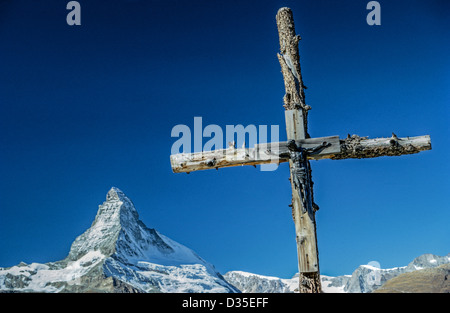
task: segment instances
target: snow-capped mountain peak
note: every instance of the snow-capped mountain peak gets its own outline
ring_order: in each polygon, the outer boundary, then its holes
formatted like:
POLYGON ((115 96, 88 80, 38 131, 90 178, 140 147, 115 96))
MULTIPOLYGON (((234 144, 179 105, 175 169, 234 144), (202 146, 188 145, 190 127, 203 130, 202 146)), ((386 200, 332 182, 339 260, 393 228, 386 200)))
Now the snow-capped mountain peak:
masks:
POLYGON ((132 201, 119 188, 111 187, 106 196, 106 200, 99 207, 94 221, 89 229, 75 239, 71 246, 69 254, 64 260, 43 264, 22 264, 9 268, 0 268, 0 290, 51 292, 76 291, 118 291, 151 292, 239 292, 236 288, 225 281, 212 265, 201 258, 194 251, 148 227, 142 222, 132 201))
POLYGON ((118 188, 113 186, 108 192, 106 198, 107 201, 119 200, 124 201, 122 200, 126 200, 130 201, 128 197, 118 188))
MULTIPOLYGON (((376 291, 388 281, 402 274, 409 273, 424 269, 436 268, 450 263, 450 254, 445 256, 441 256, 430 254, 423 254, 415 259, 406 266, 385 269, 375 266, 371 263, 358 266, 351 275, 344 275, 336 277, 321 275, 321 280, 323 292, 328 293, 367 293, 376 291)), ((237 287, 244 293, 260 292, 267 293, 287 293, 298 292, 298 273, 289 279, 283 279, 238 271, 230 271, 224 275, 226 280, 237 287)), ((447 287, 441 286, 443 290, 448 290, 448 282, 447 287)), ((448 279, 444 278, 445 282, 448 279)))

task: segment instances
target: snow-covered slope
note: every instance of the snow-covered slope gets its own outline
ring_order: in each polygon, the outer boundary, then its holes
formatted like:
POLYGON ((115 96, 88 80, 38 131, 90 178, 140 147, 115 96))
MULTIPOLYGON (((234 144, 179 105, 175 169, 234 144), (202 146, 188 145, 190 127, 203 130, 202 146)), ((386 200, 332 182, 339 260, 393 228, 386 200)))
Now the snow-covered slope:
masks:
MULTIPOLYGON (((287 279, 278 278, 278 277, 267 276, 240 271, 230 271, 225 274, 224 277, 228 282, 238 288, 242 293, 298 293, 299 275, 297 274, 291 278, 287 279)), ((346 282, 350 275, 338 277, 332 277, 321 275, 321 281, 323 292, 328 293, 343 293, 345 284, 343 281, 346 282)))
MULTIPOLYGON (((190 249, 144 225, 131 201, 122 191, 113 187, 108 193, 105 201, 99 208, 94 221, 89 229, 75 239, 66 258, 59 261, 42 264, 36 263, 26 264, 22 262, 14 267, 0 268, 0 292, 193 292, 197 293, 204 292, 226 293, 231 292, 277 293, 297 292, 298 282, 298 274, 288 280, 238 271, 229 272, 223 277, 207 262, 190 249)), ((450 254, 443 257, 425 253, 406 266, 389 269, 382 269, 368 265, 361 265, 350 275, 332 277, 321 275, 322 288, 324 292, 366 293, 376 290, 387 281, 402 274, 450 263, 450 254)))
POLYGON ((21 263, 9 268, 0 268, 0 291, 29 292, 190 292, 240 292, 235 287, 226 282, 220 274, 215 271, 214 266, 204 260, 192 250, 145 226, 130 199, 118 188, 113 187, 108 193, 105 201, 99 208, 94 221, 89 229, 74 240, 68 255, 64 260, 43 264, 34 263, 30 264, 21 263))
POLYGON ((433 268, 443 264, 450 263, 450 254, 446 256, 439 256, 431 254, 423 254, 415 259, 406 266, 387 269, 383 269, 368 265, 361 265, 353 272, 350 278, 344 286, 344 290, 349 293, 368 293, 378 289, 387 281, 404 273, 407 273, 426 268, 433 268))
POLYGON ((277 277, 273 277, 255 274, 250 273, 241 271, 230 271, 225 274, 224 277, 227 281, 239 289, 242 293, 293 293, 296 288, 298 288, 298 276, 291 279, 282 279, 277 277))
MULTIPOLYGON (((346 275, 334 277, 321 275, 321 279, 322 289, 324 293, 368 293, 376 290, 382 286, 389 280, 402 274, 424 269, 437 267, 441 265, 450 263, 450 254, 446 256, 439 256, 431 254, 423 254, 415 259, 406 266, 387 269, 383 269, 369 265, 361 265, 350 275, 346 275)), ((287 293, 298 292, 298 274, 289 279, 283 279, 276 277, 272 277, 239 271, 230 271, 224 275, 224 278, 240 290, 245 293, 259 292, 264 293, 287 293)))

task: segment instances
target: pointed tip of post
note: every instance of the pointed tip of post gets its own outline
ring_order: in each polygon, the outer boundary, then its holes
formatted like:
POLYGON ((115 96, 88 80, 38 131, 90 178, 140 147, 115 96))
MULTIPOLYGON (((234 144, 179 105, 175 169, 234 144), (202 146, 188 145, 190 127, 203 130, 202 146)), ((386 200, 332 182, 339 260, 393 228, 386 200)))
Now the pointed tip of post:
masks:
POLYGON ((282 7, 278 10, 277 14, 278 14, 285 11, 288 12, 292 10, 288 7, 282 7))
POLYGON ((279 20, 281 16, 291 16, 291 18, 293 14, 291 9, 288 7, 282 7, 277 11, 276 18, 278 20, 279 20))

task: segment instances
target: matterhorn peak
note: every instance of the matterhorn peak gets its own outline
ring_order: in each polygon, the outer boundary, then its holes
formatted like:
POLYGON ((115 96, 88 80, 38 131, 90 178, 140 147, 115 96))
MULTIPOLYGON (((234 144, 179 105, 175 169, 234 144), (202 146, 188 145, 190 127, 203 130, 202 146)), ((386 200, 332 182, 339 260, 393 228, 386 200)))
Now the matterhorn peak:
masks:
MULTIPOLYGON (((110 203, 113 205, 115 205, 117 209, 125 210, 129 210, 133 211, 137 216, 137 212, 132 201, 131 201, 123 191, 116 187, 111 187, 106 196, 106 202, 99 206, 100 207, 105 204, 110 203)), ((99 211, 98 213, 104 213, 99 211)))
POLYGON ((120 189, 116 187, 112 187, 108 192, 106 197, 106 201, 122 200, 126 198, 129 200, 125 194, 120 189))
POLYGON ((99 207, 95 219, 90 228, 77 238, 72 244, 69 256, 70 259, 78 258, 93 250, 97 250, 106 256, 110 256, 117 251, 117 243, 126 234, 128 239, 132 234, 141 234, 141 228, 146 228, 141 221, 132 201, 117 187, 113 187, 107 192, 106 199, 99 207))
POLYGON ((95 219, 90 228, 75 239, 66 258, 60 261, 43 264, 34 263, 30 265, 20 264, 11 268, 0 268, 0 289, 5 288, 10 291, 65 292, 113 292, 117 291, 130 292, 237 292, 238 290, 224 280, 222 276, 215 271, 214 266, 201 258, 194 251, 148 227, 141 221, 133 203, 118 187, 111 187, 106 196, 106 200, 99 206, 95 219))
POLYGON ((106 201, 101 205, 99 205, 99 209, 93 225, 99 223, 102 225, 106 223, 107 224, 118 224, 118 226, 132 226, 139 223, 139 216, 136 210, 132 201, 127 197, 123 191, 116 187, 112 187, 108 192, 106 196, 106 201))

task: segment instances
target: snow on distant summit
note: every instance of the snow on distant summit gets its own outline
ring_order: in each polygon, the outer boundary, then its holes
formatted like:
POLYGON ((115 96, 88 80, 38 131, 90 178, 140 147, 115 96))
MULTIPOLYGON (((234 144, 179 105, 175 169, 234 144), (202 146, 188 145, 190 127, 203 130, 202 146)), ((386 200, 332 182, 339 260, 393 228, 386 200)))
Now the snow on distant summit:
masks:
MULTIPOLYGON (((134 204, 120 189, 112 187, 107 194, 105 202, 99 206, 95 219, 90 227, 82 234, 75 239, 66 258, 62 260, 43 264, 35 263, 27 264, 22 262, 15 266, 0 269, 0 292, 138 292, 205 293, 209 292, 220 293, 240 292, 263 293, 281 293, 298 292, 298 274, 289 279, 259 275, 240 271, 231 271, 222 276, 216 271, 213 265, 207 262, 190 249, 183 245, 174 241, 155 230, 147 227, 140 219, 134 204)), ((335 277, 321 275, 323 292, 367 293, 380 289, 385 282, 404 273, 409 273, 437 267, 450 263, 450 254, 443 257, 430 254, 422 254, 406 266, 389 269, 383 269, 369 265, 361 265, 352 274, 335 277)))
POLYGON ((225 281, 212 265, 204 260, 193 251, 148 227, 142 222, 132 202, 120 189, 112 187, 107 194, 106 200, 99 208, 94 221, 89 229, 75 239, 71 246, 69 254, 64 260, 42 264, 35 263, 29 264, 22 263, 8 268, 0 268, 0 292, 197 292, 217 292, 224 293, 240 291, 225 281))
MULTIPOLYGON (((370 265, 361 265, 350 275, 344 275, 336 277, 321 275, 322 289, 324 293, 369 293, 378 289, 391 279, 405 273, 410 273, 424 269, 436 268, 445 264, 450 264, 450 253, 446 256, 439 256, 431 254, 423 254, 415 259, 406 266, 387 269, 383 269, 370 265)), ((283 279, 276 277, 272 277, 239 271, 231 271, 224 274, 225 279, 244 293, 251 293, 255 292, 262 293, 293 293, 298 292, 298 274, 289 279, 283 279)))

